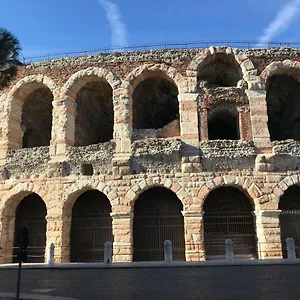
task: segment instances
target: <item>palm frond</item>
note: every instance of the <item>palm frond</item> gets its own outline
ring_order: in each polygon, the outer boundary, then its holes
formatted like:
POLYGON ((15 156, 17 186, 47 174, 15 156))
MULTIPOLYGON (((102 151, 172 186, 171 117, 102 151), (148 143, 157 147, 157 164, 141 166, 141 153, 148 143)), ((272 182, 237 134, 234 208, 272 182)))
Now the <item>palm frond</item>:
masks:
POLYGON ((20 55, 21 49, 19 41, 13 34, 4 28, 0 28, 0 89, 1 89, 8 85, 11 80, 16 76, 17 72, 17 66, 23 65, 20 61, 20 55))

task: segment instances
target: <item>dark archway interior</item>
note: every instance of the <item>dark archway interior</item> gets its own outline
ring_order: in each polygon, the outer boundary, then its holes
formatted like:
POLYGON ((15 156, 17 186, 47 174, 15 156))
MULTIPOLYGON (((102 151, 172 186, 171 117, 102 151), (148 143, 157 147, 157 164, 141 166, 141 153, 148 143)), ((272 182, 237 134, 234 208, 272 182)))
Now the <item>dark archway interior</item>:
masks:
POLYGON ((236 188, 232 187, 222 187, 212 190, 205 201, 203 209, 206 212, 249 212, 253 211, 253 208, 249 198, 245 194, 245 193, 236 188))
POLYGON ((52 108, 53 95, 48 88, 40 88, 31 93, 25 100, 22 110, 21 127, 24 133, 23 135, 22 146, 24 148, 30 148, 50 145, 52 125, 52 108))
POLYGON ((281 197, 279 203, 279 209, 282 210, 279 217, 280 223, 281 240, 282 248, 282 254, 284 258, 287 258, 287 254, 286 239, 289 238, 293 238, 295 243, 296 253, 296 257, 300 259, 300 186, 295 185, 288 188, 281 197))
POLYGON ((75 146, 85 146, 100 143, 109 142, 113 137, 113 126, 114 122, 113 101, 113 92, 111 86, 107 83, 98 81, 96 82, 91 82, 86 84, 78 93, 76 101, 77 105, 75 123, 75 146))
POLYGON ((219 111, 214 114, 209 118, 208 123, 208 135, 210 140, 222 139, 231 140, 238 140, 239 138, 238 121, 235 116, 233 116, 230 112, 226 111, 219 111))
POLYGON ((281 240, 282 250, 282 254, 284 258, 287 258, 287 254, 286 239, 289 238, 293 238, 295 243, 296 253, 296 257, 300 259, 300 186, 295 185, 288 188, 281 197, 279 203, 279 209, 282 210, 279 217, 280 223, 281 240))
POLYGON ((206 259, 224 259, 225 253, 225 240, 229 238, 233 241, 235 257, 244 258, 257 258, 256 234, 254 222, 253 207, 249 198, 241 191, 232 187, 222 187, 212 191, 205 200, 204 207, 204 239, 206 255, 206 259))
POLYGON ((272 141, 279 140, 294 139, 300 141, 300 82, 295 79, 294 77, 286 75, 274 75, 268 79, 266 88, 267 94, 268 124, 270 135, 272 141))
POLYGON ((300 210, 300 186, 296 185, 295 185, 288 188, 281 197, 279 203, 279 210, 300 210))
POLYGON ((46 219, 47 211, 46 206, 44 202, 41 197, 36 194, 30 194, 21 201, 16 210, 15 223, 14 245, 13 258, 13 262, 18 262, 17 256, 18 246, 18 240, 19 232, 22 226, 28 226, 30 241, 28 249, 28 262, 37 263, 44 263, 44 258, 46 242, 46 219))
POLYGON ((71 238, 71 262, 104 262, 104 244, 108 241, 113 242, 112 223, 112 219, 110 215, 111 211, 111 206, 109 201, 104 194, 96 190, 92 190, 86 192, 79 196, 74 204, 72 211, 71 238))
POLYGON ((233 87, 237 86, 238 81, 242 79, 242 72, 239 66, 235 65, 231 62, 226 61, 226 56, 222 55, 216 57, 216 59, 199 70, 197 79, 198 81, 199 87, 203 86, 210 87, 233 87))
POLYGON ((171 240, 173 249, 173 260, 185 260, 184 227, 184 221, 181 212, 183 210, 183 206, 181 202, 173 192, 167 189, 161 187, 157 187, 148 190, 141 194, 135 203, 134 216, 134 223, 133 227, 134 233, 134 261, 158 261, 163 260, 163 250, 165 240, 171 240))
POLYGON ((133 129, 158 129, 163 127, 175 120, 179 119, 178 89, 173 83, 163 78, 150 78, 141 82, 134 91, 133 96, 133 129))

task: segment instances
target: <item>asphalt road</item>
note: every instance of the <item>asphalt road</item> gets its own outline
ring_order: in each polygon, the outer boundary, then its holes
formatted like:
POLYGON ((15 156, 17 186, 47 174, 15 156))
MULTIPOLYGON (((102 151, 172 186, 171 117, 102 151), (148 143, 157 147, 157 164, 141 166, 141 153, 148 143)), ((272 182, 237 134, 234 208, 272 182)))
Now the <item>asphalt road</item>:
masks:
MULTIPOLYGON (((67 297, 78 299, 90 299, 101 300, 120 299, 124 300, 143 299, 165 300, 170 299, 182 300, 186 299, 225 300, 246 300, 250 299, 261 300, 300 300, 300 265, 285 265, 283 266, 235 266, 213 267, 146 268, 124 269, 85 269, 23 270, 22 276, 22 284, 21 288, 23 293, 67 297)), ((17 270, 0 270, 0 292, 15 292, 17 270)))

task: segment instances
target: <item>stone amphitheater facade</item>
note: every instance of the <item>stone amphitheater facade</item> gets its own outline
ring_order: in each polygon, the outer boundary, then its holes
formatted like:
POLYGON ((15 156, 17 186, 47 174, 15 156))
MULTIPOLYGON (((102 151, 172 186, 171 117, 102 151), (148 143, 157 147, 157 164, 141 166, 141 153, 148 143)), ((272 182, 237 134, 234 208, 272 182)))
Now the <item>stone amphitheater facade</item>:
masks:
POLYGON ((2 263, 12 262, 13 247, 16 243, 17 210, 27 198, 27 211, 35 211, 34 200, 30 209, 30 196, 37 195, 45 204, 45 247, 55 243, 55 261, 60 262, 70 262, 71 244, 72 210, 77 198, 90 191, 97 191, 110 201, 111 213, 114 261, 131 262, 134 256, 134 232, 135 204, 145 192, 161 188, 172 192, 182 206, 182 211, 185 259, 189 261, 206 259, 206 253, 204 220, 205 216, 205 203, 213 191, 220 191, 219 198, 227 188, 235 189, 246 196, 250 203, 255 227, 256 243, 260 246, 259 258, 282 258, 280 215, 287 193, 298 194, 294 190, 300 182, 299 104, 300 90, 300 50, 288 48, 254 49, 242 50, 225 47, 212 47, 205 49, 144 51, 139 52, 102 54, 91 56, 69 58, 33 63, 20 68, 16 79, 7 89, 0 91, 0 159, 1 165, 0 196, 0 259, 2 263), (226 130, 230 131, 228 138, 226 130))

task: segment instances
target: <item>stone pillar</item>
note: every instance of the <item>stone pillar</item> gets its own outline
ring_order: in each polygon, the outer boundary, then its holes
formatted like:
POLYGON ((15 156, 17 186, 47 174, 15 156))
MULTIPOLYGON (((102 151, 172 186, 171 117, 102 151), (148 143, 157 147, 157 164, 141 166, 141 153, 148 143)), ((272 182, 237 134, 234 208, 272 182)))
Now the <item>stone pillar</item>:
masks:
POLYGON ((208 115, 207 108, 201 108, 200 115, 200 140, 208 140, 208 115))
POLYGON ((53 100, 53 109, 52 134, 52 138, 50 148, 51 161, 60 161, 65 160, 66 156, 66 150, 67 146, 72 146, 74 143, 75 129, 75 125, 76 103, 72 98, 69 97, 63 100, 53 100))
POLYGON ((132 125, 132 117, 131 100, 128 93, 128 90, 124 88, 120 88, 113 91, 114 115, 114 139, 116 143, 116 147, 115 154, 113 160, 113 173, 116 175, 120 174, 123 175, 130 174, 130 165, 131 147, 132 125))
POLYGON ((52 242, 55 246, 54 251, 54 259, 55 263, 70 262, 70 239, 71 221, 71 217, 64 217, 61 215, 57 215, 49 214, 46 218, 47 222, 46 241, 46 250, 52 242))
POLYGON ((268 128, 268 117, 267 110, 266 95, 265 91, 261 90, 253 91, 248 89, 246 92, 248 96, 250 105, 250 115, 252 128, 252 132, 253 140, 257 148, 260 153, 268 153, 272 151, 272 147, 270 139, 270 136, 268 128))
POLYGON ((19 98, 14 98, 10 97, 4 93, 0 93, 0 104, 1 102, 0 109, 0 165, 4 165, 6 161, 7 151, 10 149, 16 149, 21 148, 22 144, 22 133, 20 125, 20 121, 22 112, 22 102, 19 98))
POLYGON ((239 123, 240 140, 252 140, 252 131, 250 117, 250 111, 248 107, 238 107, 239 123))
MULTIPOLYGON (((8 138, 8 130, 9 132, 8 125, 8 116, 6 113, 2 112, 0 112, 0 165, 4 165, 6 161, 7 152, 9 143, 8 138)), ((0 96, 0 100, 1 102, 1 98, 0 96)))
POLYGON ((179 100, 180 121, 181 137, 183 140, 192 145, 196 145, 199 141, 198 122, 198 117, 197 100, 198 94, 190 93, 185 93, 183 94, 179 94, 178 98, 179 100))
POLYGON ((116 213, 111 213, 112 219, 114 240, 113 245, 113 262, 131 262, 133 259, 133 213, 126 213, 118 212, 116 213))
POLYGON ((182 172, 187 173, 193 173, 201 171, 201 168, 199 154, 199 126, 198 117, 197 100, 198 94, 190 93, 185 93, 183 94, 179 94, 178 98, 179 100, 180 122, 181 139, 184 143, 182 150, 182 172))
POLYGON ((186 261, 196 261, 205 260, 204 239, 203 212, 194 211, 181 211, 184 217, 185 231, 185 251, 186 261))
POLYGON ((281 212, 280 210, 263 210, 254 212, 256 221, 257 243, 258 255, 260 259, 271 259, 282 258, 282 251, 281 242, 280 229, 279 216, 281 212))
POLYGON ((14 235, 15 221, 15 217, 2 217, 0 220, 0 263, 10 263, 12 262, 12 258, 14 242, 14 235))

